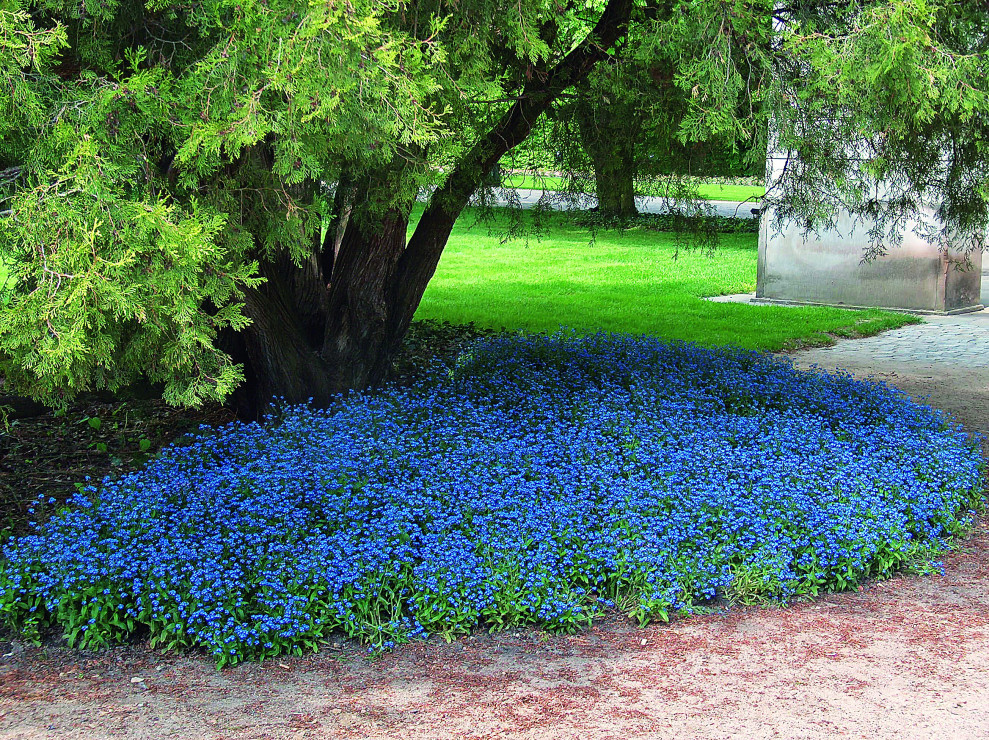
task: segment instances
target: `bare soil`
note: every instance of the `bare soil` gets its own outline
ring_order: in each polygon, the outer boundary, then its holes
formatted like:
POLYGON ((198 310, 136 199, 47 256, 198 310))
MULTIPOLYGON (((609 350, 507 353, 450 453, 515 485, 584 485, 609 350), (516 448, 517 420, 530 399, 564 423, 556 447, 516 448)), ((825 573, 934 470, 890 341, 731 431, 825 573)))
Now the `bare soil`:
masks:
MULTIPOLYGON (((734 609, 640 629, 615 616, 576 636, 554 636, 538 631, 480 634, 449 644, 436 640, 411 644, 371 661, 358 644, 330 644, 319 654, 217 670, 205 656, 165 654, 138 644, 91 654, 55 646, 36 648, 9 641, 0 645, 0 739, 201 738, 239 740, 270 738, 517 738, 529 740, 683 738, 987 738, 989 732, 989 531, 984 521, 944 559, 944 576, 899 578, 871 584, 861 591, 783 607, 734 609)), ((969 374, 886 366, 852 368, 863 375, 882 370, 881 379, 952 413, 972 430, 989 431, 989 384, 969 374)))

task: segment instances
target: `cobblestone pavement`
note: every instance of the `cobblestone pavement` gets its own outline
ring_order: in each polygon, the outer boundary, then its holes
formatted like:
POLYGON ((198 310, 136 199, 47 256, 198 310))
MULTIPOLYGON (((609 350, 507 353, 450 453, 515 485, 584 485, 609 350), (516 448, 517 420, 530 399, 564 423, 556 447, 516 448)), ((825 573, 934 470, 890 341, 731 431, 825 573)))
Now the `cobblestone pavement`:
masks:
MULTIPOLYGON (((989 308, 979 311, 953 315, 924 315, 922 324, 911 325, 866 338, 841 339, 833 346, 799 351, 789 354, 795 365, 801 369, 818 368, 829 371, 846 371, 857 377, 881 381, 904 391, 918 401, 945 411, 971 431, 980 433, 984 437, 983 448, 989 457, 989 308)), ((719 302, 753 303, 755 293, 713 297, 708 299, 719 302)), ((982 275, 982 303, 989 306, 989 275, 982 275)))
POLYGON ((874 363, 909 366, 934 370, 943 367, 984 371, 989 370, 989 309, 965 314, 944 316, 928 315, 923 317, 925 323, 907 326, 866 338, 840 341, 832 347, 809 350, 794 354, 803 362, 812 361, 830 365, 874 363))
POLYGON ((968 429, 983 436, 983 448, 989 455, 989 309, 976 312, 950 316, 923 316, 924 323, 889 331, 869 338, 840 340, 832 347, 811 349, 792 353, 796 367, 846 371, 855 376, 884 382, 906 392, 918 401, 943 410, 968 429))
MULTIPOLYGON (((886 365, 908 366, 915 370, 926 368, 932 370, 976 371, 989 370, 989 308, 978 311, 953 315, 923 315, 924 323, 885 332, 873 337, 849 340, 840 340, 833 346, 802 351, 792 355, 799 364, 804 365, 817 363, 824 367, 838 368, 847 365, 849 369, 861 366, 875 366, 880 373, 886 365)), ((707 300, 718 302, 752 303, 755 293, 711 297, 707 300)), ((989 307, 989 274, 984 274, 982 280, 982 302, 989 307)))

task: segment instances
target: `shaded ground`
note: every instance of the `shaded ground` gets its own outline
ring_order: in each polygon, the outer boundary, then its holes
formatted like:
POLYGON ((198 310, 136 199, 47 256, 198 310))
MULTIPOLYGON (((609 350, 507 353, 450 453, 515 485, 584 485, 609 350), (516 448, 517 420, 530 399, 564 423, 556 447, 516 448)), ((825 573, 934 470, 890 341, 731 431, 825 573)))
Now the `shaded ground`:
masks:
POLYGON ((24 532, 30 504, 39 495, 55 499, 59 505, 76 491, 76 485, 88 476, 96 481, 109 474, 117 474, 139 467, 152 454, 166 444, 186 434, 194 434, 202 424, 219 425, 235 419, 230 411, 219 406, 211 406, 200 411, 181 410, 169 406, 162 401, 132 400, 125 403, 114 403, 91 399, 74 405, 63 414, 56 416, 49 413, 8 419, 6 427, 0 426, 0 530, 9 529, 16 533, 24 532))
MULTIPOLYGON (((989 719, 989 531, 984 523, 945 560, 945 576, 899 578, 870 585, 866 590, 779 609, 741 609, 638 629, 615 617, 575 636, 550 636, 537 630, 477 636, 448 645, 436 640, 406 646, 371 662, 355 644, 328 645, 321 654, 217 671, 204 657, 167 655, 140 645, 89 654, 53 646, 44 651, 7 641, 0 659, 0 738, 201 738, 239 740, 270 738, 518 738, 530 739, 603 738, 984 738, 989 719)), ((952 412, 972 429, 989 430, 989 368, 959 368, 951 363, 932 364, 902 349, 929 341, 909 328, 893 333, 893 357, 858 361, 852 369, 861 374, 881 372, 883 379, 952 412)), ((850 365, 849 342, 840 342, 836 350, 815 350, 794 356, 799 364, 850 365)), ((983 340, 962 324, 962 342, 983 340)))
MULTIPOLYGON (((201 410, 175 409, 158 398, 151 400, 131 397, 122 402, 94 395, 82 398, 61 413, 39 413, 39 405, 3 394, 3 381, 0 377, 0 535, 25 532, 28 520, 42 517, 65 502, 88 475, 95 483, 108 475, 118 475, 137 468, 162 447, 187 435, 196 434, 201 425, 216 426, 235 420, 234 412, 217 404, 208 405, 201 410), (55 499, 55 503, 38 507, 32 516, 27 512, 39 495, 55 499)), ((463 346, 481 336, 496 333, 470 326, 434 322, 416 322, 407 334, 403 348, 392 372, 396 382, 409 382, 434 362, 451 363, 463 346)))

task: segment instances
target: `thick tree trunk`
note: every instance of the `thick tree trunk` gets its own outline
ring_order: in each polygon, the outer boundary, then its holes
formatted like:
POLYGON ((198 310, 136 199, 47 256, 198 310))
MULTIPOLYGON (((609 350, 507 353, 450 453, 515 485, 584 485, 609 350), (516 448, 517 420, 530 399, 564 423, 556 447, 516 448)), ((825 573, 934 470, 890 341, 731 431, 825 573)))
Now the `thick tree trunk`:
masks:
POLYGON ((231 355, 245 366, 246 381, 232 399, 241 418, 258 418, 276 397, 291 403, 302 403, 311 398, 317 405, 326 406, 339 389, 333 382, 332 369, 319 355, 316 329, 321 329, 326 313, 326 293, 317 282, 317 274, 309 267, 299 268, 286 261, 275 265, 267 264, 263 269, 267 282, 258 288, 250 290, 245 294, 245 313, 253 322, 241 333, 231 355))
MULTIPOLYGON (((634 196, 634 185, 633 168, 630 162, 632 153, 628 151, 629 156, 599 157, 593 158, 598 208, 601 213, 623 217, 635 216, 637 212, 634 196)), ((620 154, 627 154, 623 150, 620 154)))
POLYGON ((386 186, 389 178, 354 185, 341 179, 332 227, 309 261, 300 266, 285 259, 261 265, 266 284, 247 292, 245 313, 253 323, 232 342, 230 354, 244 364, 247 382, 234 398, 241 416, 255 419, 273 396, 297 403, 311 399, 318 405, 327 405, 339 393, 374 385, 385 379, 456 220, 484 178, 507 151, 525 140, 539 116, 565 89, 582 80, 626 29, 633 0, 610 0, 593 32, 552 69, 530 69, 517 101, 488 132, 464 154, 444 183, 434 192, 411 237, 407 239, 411 203, 396 203, 392 193, 375 190, 386 186))
MULTIPOLYGON (((362 228, 360 219, 351 219, 333 262, 332 280, 328 285, 316 259, 299 266, 286 259, 262 264, 265 284, 245 294, 245 313, 253 323, 236 337, 227 337, 225 347, 234 359, 244 365, 246 381, 232 399, 241 418, 258 418, 276 397, 290 403, 312 402, 318 406, 327 406, 337 394, 374 385, 386 378, 392 356, 390 349, 398 343, 388 335, 393 272, 405 245, 408 216, 398 210, 362 228)), ((326 240, 331 249, 336 236, 328 234, 326 240)))
POLYGON ((408 210, 395 208, 371 222, 359 217, 351 219, 337 254, 329 294, 327 320, 321 351, 322 359, 333 368, 334 385, 341 390, 365 388, 379 383, 385 379, 391 363, 394 347, 401 338, 392 336, 389 319, 394 307, 393 283, 397 264, 405 248, 409 221, 408 210))

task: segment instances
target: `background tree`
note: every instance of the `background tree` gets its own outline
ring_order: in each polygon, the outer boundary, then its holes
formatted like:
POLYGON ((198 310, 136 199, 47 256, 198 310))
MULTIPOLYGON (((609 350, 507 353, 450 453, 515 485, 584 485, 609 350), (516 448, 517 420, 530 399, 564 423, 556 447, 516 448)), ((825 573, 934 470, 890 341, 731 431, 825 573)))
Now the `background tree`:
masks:
MULTIPOLYGON (((681 124, 690 109, 689 93, 676 85, 673 78, 675 66, 652 50, 644 55, 633 38, 596 66, 589 76, 555 107, 553 120, 561 130, 554 133, 556 139, 573 138, 580 148, 562 147, 561 151, 570 154, 562 164, 566 171, 578 172, 589 164, 593 172, 593 182, 599 211, 609 216, 628 217, 637 214, 635 202, 636 191, 663 194, 674 191, 684 194, 691 192, 683 176, 763 176, 765 169, 766 133, 755 126, 745 131, 746 139, 740 140, 709 131, 704 140, 680 140, 681 124)), ((748 112, 739 110, 738 115, 744 117, 748 112)))
POLYGON ((637 213, 635 202, 635 182, 637 171, 637 149, 640 156, 642 151, 640 138, 646 125, 645 110, 637 93, 643 92, 633 69, 616 57, 598 66, 594 73, 576 88, 576 100, 562 115, 572 114, 577 126, 581 148, 592 163, 597 207, 604 214, 622 217, 632 216, 637 213))
POLYGON ((752 140, 772 115, 780 148, 800 152, 800 163, 782 187, 790 214, 823 223, 842 205, 903 219, 933 199, 944 222, 943 237, 975 244, 985 219, 986 23, 975 5, 935 0, 876 0, 837 4, 811 0, 784 7, 764 0, 608 0, 597 5, 553 0, 347 0, 205 0, 196 3, 45 0, 0 0, 0 242, 9 272, 0 324, 0 372, 11 389, 57 405, 81 390, 119 387, 141 376, 164 384, 167 400, 190 405, 235 394, 242 413, 252 415, 273 395, 325 403, 337 392, 380 382, 434 271, 454 222, 497 161, 526 138, 540 117, 563 93, 572 94, 628 37, 636 38, 635 53, 680 89, 686 108, 677 130, 683 141, 752 140), (868 195, 870 176, 902 184, 903 197, 888 204, 868 195), (420 218, 410 230, 413 203, 421 192, 431 192, 420 218), (866 153, 864 166, 849 154, 848 141, 866 153))

